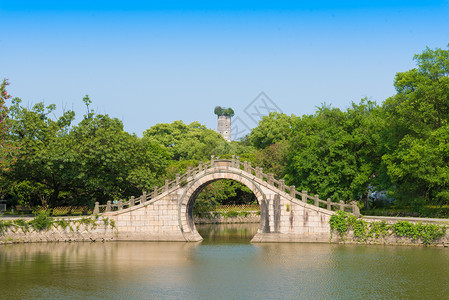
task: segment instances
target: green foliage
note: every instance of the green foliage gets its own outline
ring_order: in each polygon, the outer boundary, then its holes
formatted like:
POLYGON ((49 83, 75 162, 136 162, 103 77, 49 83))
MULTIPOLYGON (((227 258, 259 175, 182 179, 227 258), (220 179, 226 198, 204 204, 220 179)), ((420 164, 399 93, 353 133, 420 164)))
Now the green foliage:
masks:
POLYGON ((54 221, 55 225, 55 226, 59 226, 65 230, 69 225, 70 227, 70 221, 63 219, 59 219, 61 220, 56 220, 54 221))
POLYGON ((198 196, 196 201, 200 203, 213 199, 213 202, 220 205, 227 205, 248 204, 252 203, 257 200, 255 196, 250 189, 241 183, 233 180, 220 180, 211 183, 204 188, 198 196))
POLYGON ((380 221, 382 222, 372 222, 368 225, 370 225, 369 232, 369 237, 375 238, 376 239, 384 237, 389 234, 390 226, 384 221, 380 221))
POLYGON ((0 220, 0 234, 2 233, 9 227, 13 224, 12 221, 8 221, 0 220))
POLYGON ((239 216, 239 212, 237 211, 231 210, 225 213, 223 213, 223 217, 226 219, 227 218, 234 218, 238 216, 239 216))
POLYGON ((223 108, 220 106, 216 106, 214 110, 214 113, 218 116, 223 116, 221 115, 233 117, 234 115, 235 114, 233 109, 231 108, 227 108, 223 107, 223 108))
POLYGON ((352 225, 356 222, 356 217, 350 214, 346 213, 342 211, 338 211, 337 213, 331 216, 330 220, 331 236, 333 232, 333 231, 337 231, 340 236, 341 236, 343 240, 345 235, 349 230, 352 225))
MULTIPOLYGON (((13 142, 9 138, 7 134, 9 127, 7 123, 8 119, 9 110, 5 103, 7 99, 11 98, 6 89, 9 84, 8 79, 3 79, 0 85, 0 180, 4 180, 1 175, 2 172, 6 172, 10 171, 10 167, 13 166, 16 161, 17 157, 16 157, 19 146, 15 146, 13 142)), ((1 191, 1 185, 0 187, 0 193, 1 191)))
POLYGON ((343 240, 348 232, 352 229, 354 238, 356 238, 358 242, 365 242, 370 238, 374 240, 388 236, 393 235, 400 237, 405 237, 410 238, 413 240, 420 240, 423 244, 427 245, 431 244, 446 235, 447 225, 433 224, 412 223, 407 221, 399 221, 393 224, 389 225, 384 221, 378 222, 367 222, 361 219, 357 219, 348 213, 341 211, 339 211, 330 218, 331 235, 335 230, 343 240))
POLYGON ((292 131, 292 127, 294 122, 299 118, 293 115, 289 116, 285 114, 276 112, 271 112, 268 116, 264 116, 257 127, 254 128, 248 136, 247 138, 251 145, 259 149, 263 149, 273 144, 290 139, 292 131))
POLYGON ((36 215, 32 221, 30 221, 30 225, 36 230, 47 230, 52 226, 54 222, 48 211, 40 211, 40 212, 36 214, 36 215))
POLYGON ((288 141, 284 140, 283 141, 279 141, 274 144, 268 146, 264 149, 260 149, 254 152, 254 165, 263 168, 264 173, 273 173, 275 178, 282 179, 286 175, 287 167, 287 160, 290 153, 289 145, 288 141))
POLYGON ((27 232, 29 228, 30 223, 23 219, 16 219, 13 221, 13 225, 14 224, 21 227, 24 232, 27 232))
MULTIPOLYGON (((125 132, 120 120, 104 115, 98 115, 89 109, 83 120, 76 126, 71 125, 76 113, 67 110, 57 119, 51 119, 55 109, 54 105, 45 106, 42 102, 35 104, 31 109, 21 106, 21 99, 15 98, 11 107, 8 136, 13 142, 23 144, 18 153, 18 161, 0 184, 0 188, 4 188, 8 196, 14 199, 15 203, 53 207, 59 205, 86 205, 92 207, 96 201, 104 203, 108 200, 120 199, 141 193, 142 190, 148 190, 161 181, 169 160, 169 154, 164 147, 125 132)), ((91 102, 87 95, 83 100, 87 107, 91 102)))
POLYGON ((138 194, 143 190, 149 190, 155 185, 161 182, 161 178, 168 163, 169 154, 165 149, 157 144, 136 137, 125 132, 122 123, 117 119, 113 119, 104 115, 96 115, 84 120, 71 131, 71 138, 79 142, 72 147, 78 154, 77 165, 77 175, 74 179, 76 186, 80 186, 89 198, 91 204, 96 201, 115 200, 138 194))
POLYGON ((425 224, 419 223, 415 224, 404 221, 396 223, 392 225, 392 229, 395 234, 402 237, 408 237, 414 240, 420 239, 425 244, 430 244, 436 240, 440 239, 442 237, 446 234, 447 226, 443 226, 436 224, 425 224))
POLYGON ((243 217, 248 217, 251 213, 247 211, 240 211, 239 213, 238 211, 238 216, 243 217))
POLYGON ((227 143, 219 133, 207 128, 198 122, 193 122, 186 126, 182 121, 176 121, 170 124, 166 123, 154 125, 143 133, 144 140, 158 144, 166 149, 173 160, 209 160, 211 155, 221 155, 218 150, 223 143, 227 143))
POLYGON ((368 223, 365 221, 361 219, 357 219, 352 225, 353 232, 354 238, 355 236, 358 240, 359 241, 366 241, 366 240, 368 236, 368 223))
POLYGON ((215 198, 197 198, 195 201, 193 211, 194 215, 198 217, 204 217, 208 218, 212 217, 210 213, 212 211, 214 211, 219 204, 215 201, 215 198))
POLYGON ((299 118, 294 122, 290 144, 291 153, 288 159, 285 180, 290 185, 294 185, 301 190, 313 191, 323 198, 330 198, 335 201, 356 199, 360 199, 367 194, 368 187, 372 184, 376 170, 379 164, 379 160, 376 154, 379 126, 380 111, 376 103, 363 99, 359 104, 353 104, 345 113, 336 108, 321 107, 315 115, 299 118))
POLYGON ((449 168, 449 122, 449 74, 448 70, 449 62, 449 51, 440 49, 432 50, 428 48, 414 57, 418 68, 396 74, 394 84, 398 94, 387 99, 383 105, 387 125, 382 137, 382 146, 380 153, 385 172, 384 185, 397 200, 403 205, 409 205, 421 201, 420 206, 424 204, 449 204, 449 193, 447 187, 449 168))
POLYGON ((79 220, 78 221, 77 230, 79 229, 79 225, 81 225, 81 224, 85 226, 85 228, 89 228, 95 229, 97 226, 97 221, 95 217, 84 217, 79 220))

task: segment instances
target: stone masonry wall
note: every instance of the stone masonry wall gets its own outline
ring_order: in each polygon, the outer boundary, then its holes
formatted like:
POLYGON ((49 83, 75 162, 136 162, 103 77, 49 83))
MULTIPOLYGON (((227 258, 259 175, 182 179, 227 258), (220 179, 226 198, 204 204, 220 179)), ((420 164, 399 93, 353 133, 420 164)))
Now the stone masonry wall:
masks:
POLYGON ((74 220, 65 228, 59 225, 53 225, 47 230, 37 230, 30 227, 27 229, 14 225, 4 228, 0 234, 0 244, 19 243, 44 242, 97 242, 112 241, 117 239, 117 230, 112 224, 105 224, 104 220, 99 220, 94 224, 87 225, 78 223, 74 220))

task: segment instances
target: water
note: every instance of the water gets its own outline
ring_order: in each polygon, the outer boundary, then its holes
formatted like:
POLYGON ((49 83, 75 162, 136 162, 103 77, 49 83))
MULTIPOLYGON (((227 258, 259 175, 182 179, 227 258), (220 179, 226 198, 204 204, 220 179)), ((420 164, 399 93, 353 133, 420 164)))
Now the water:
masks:
POLYGON ((0 246, 0 299, 130 299, 273 299, 322 298, 326 299, 369 298, 413 298, 432 299, 447 298, 449 294, 449 248, 435 248, 388 246, 356 246, 321 244, 254 244, 248 243, 258 228, 255 224, 221 225, 197 226, 198 230, 205 239, 202 243, 161 243, 139 242, 28 244, 0 246))

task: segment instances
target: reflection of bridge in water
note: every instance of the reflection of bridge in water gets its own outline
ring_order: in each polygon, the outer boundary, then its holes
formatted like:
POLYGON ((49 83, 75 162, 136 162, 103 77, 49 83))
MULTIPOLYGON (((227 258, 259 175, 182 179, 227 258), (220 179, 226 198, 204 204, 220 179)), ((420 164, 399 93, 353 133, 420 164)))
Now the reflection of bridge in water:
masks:
POLYGON ((193 216, 193 205, 197 197, 204 187, 212 182, 223 179, 232 179, 245 185, 254 193, 261 207, 261 219, 259 229, 251 242, 328 242, 330 237, 329 219, 335 210, 346 210, 358 216, 359 212, 356 203, 346 204, 342 201, 336 203, 319 199, 318 195, 311 196, 305 191, 300 192, 296 191, 295 186, 286 186, 284 180, 276 180, 272 174, 265 174, 261 168, 251 166, 251 163, 239 161, 238 157, 227 160, 214 159, 213 155, 211 161, 204 164, 200 162, 198 167, 191 169, 181 176, 177 175, 176 179, 172 181, 167 180, 162 188, 155 187, 152 193, 143 195, 137 198, 132 197, 127 202, 121 201, 115 204, 100 205, 96 203, 94 213, 100 213, 114 220, 117 228, 119 240, 179 241, 198 241, 202 240, 195 227, 193 216))

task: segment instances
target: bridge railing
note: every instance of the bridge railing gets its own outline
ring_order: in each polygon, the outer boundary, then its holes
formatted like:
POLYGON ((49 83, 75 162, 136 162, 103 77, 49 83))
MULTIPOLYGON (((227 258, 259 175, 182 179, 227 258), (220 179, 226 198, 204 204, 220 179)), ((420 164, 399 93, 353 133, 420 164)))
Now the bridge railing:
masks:
POLYGON ((294 198, 303 202, 332 211, 341 210, 346 211, 352 213, 357 216, 360 216, 360 212, 356 201, 352 201, 351 203, 347 204, 343 201, 336 202, 332 202, 330 198, 328 198, 325 200, 321 200, 318 195, 309 195, 307 191, 297 191, 295 186, 286 186, 285 181, 275 179, 273 173, 264 173, 263 168, 257 167, 252 167, 250 162, 245 161, 243 162, 240 161, 238 156, 233 155, 231 161, 231 165, 253 175, 257 178, 262 180, 275 187, 281 191, 290 195, 290 197, 294 198))
POLYGON ((194 176, 200 172, 209 169, 214 166, 214 157, 213 155, 211 161, 204 163, 200 161, 198 166, 194 168, 188 167, 187 171, 183 175, 177 174, 175 180, 165 180, 164 186, 162 187, 155 186, 152 192, 150 193, 143 192, 143 193, 140 197, 136 198, 133 196, 129 199, 125 200, 121 199, 113 202, 109 201, 104 205, 100 205, 99 202, 95 202, 95 207, 92 214, 97 214, 107 212, 116 211, 128 208, 137 205, 142 204, 155 198, 161 194, 179 185, 183 186, 183 185, 187 183, 188 178, 194 176))
POLYGON ((337 202, 332 202, 330 198, 323 200, 319 199, 319 195, 309 195, 307 191, 297 191, 295 186, 286 186, 285 181, 275 179, 273 173, 264 173, 263 168, 257 167, 253 167, 249 161, 240 162, 239 156, 232 155, 232 159, 220 159, 212 154, 211 160, 205 163, 200 161, 198 166, 194 168, 189 167, 183 175, 177 174, 175 180, 166 180, 163 187, 155 186, 151 193, 144 192, 140 197, 136 198, 134 196, 127 200, 121 200, 114 202, 108 201, 106 205, 100 205, 96 201, 93 214, 120 210, 144 203, 178 186, 183 186, 187 183, 189 178, 201 172, 216 166, 226 166, 236 168, 242 170, 271 185, 293 198, 306 203, 332 211, 341 210, 350 212, 357 216, 360 216, 360 212, 355 200, 349 204, 344 203, 344 201, 337 202))

